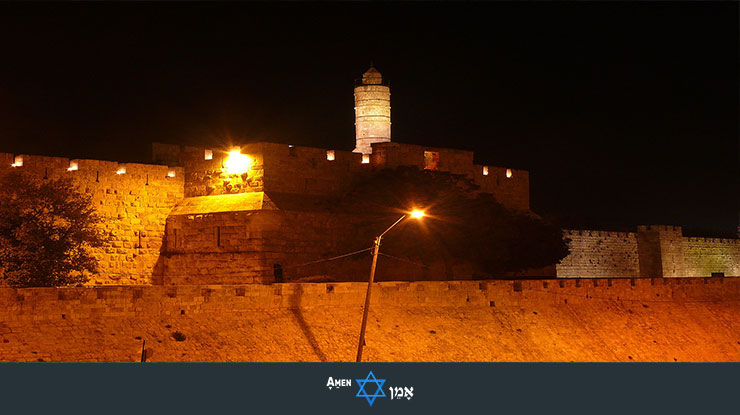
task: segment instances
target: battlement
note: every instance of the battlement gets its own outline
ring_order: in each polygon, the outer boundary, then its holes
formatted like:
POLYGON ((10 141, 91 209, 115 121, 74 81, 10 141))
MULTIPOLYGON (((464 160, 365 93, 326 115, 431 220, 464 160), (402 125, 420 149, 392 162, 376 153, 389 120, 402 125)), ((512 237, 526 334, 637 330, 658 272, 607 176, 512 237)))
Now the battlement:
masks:
POLYGON ((590 230, 567 230, 563 230, 564 237, 587 236, 592 236, 608 238, 636 238, 636 234, 631 232, 614 232, 610 231, 590 230))
POLYGON ((651 231, 656 232, 677 232, 682 233, 682 226, 662 225, 641 225, 637 227, 639 232, 647 232, 651 231))
POLYGON ((736 238, 720 238, 698 237, 683 237, 688 242, 700 242, 704 243, 723 244, 740 244, 740 239, 736 238))
POLYGON ((67 158, 24 154, 0 153, 0 171, 6 171, 12 169, 18 169, 35 176, 42 175, 42 178, 51 178, 63 176, 74 177, 95 175, 97 180, 125 177, 129 179, 158 180, 170 181, 178 177, 182 177, 184 172, 182 167, 151 164, 131 163, 89 159, 71 159, 67 158))
POLYGON ((529 173, 525 170, 491 166, 480 166, 473 163, 474 153, 469 151, 390 142, 372 143, 373 154, 362 154, 348 151, 263 142, 240 145, 240 152, 249 156, 252 163, 246 175, 237 176, 224 174, 223 167, 228 155, 228 150, 167 145, 155 143, 152 149, 153 160, 176 160, 185 167, 185 195, 189 197, 248 192, 273 192, 320 196, 333 195, 348 189, 357 174, 373 169, 394 168, 401 166, 412 166, 422 169, 443 171, 468 177, 481 187, 482 192, 490 193, 506 207, 519 210, 529 210, 529 173))

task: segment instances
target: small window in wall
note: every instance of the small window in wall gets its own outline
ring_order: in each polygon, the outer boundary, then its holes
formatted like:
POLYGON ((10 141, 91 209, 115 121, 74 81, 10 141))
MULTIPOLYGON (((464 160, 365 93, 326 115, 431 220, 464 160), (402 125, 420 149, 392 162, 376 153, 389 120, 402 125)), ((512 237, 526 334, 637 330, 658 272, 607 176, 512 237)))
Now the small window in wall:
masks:
POLYGON ((213 151, 208 149, 204 151, 204 159, 207 160, 212 160, 213 158, 213 151))
POLYGON ((67 169, 69 171, 76 171, 79 169, 79 165, 77 160, 71 160, 67 169))
POLYGON ((168 172, 167 177, 172 178, 176 177, 176 173, 175 169, 168 169, 168 172))
POLYGON ((424 169, 431 170, 438 170, 439 158, 439 152, 424 151, 424 169))
POLYGON ((370 155, 368 154, 363 154, 362 157, 362 164, 369 164, 370 162, 370 155))
POLYGON ((485 176, 489 175, 488 166, 483 166, 482 170, 482 174, 485 176))
POLYGON ((506 172, 506 176, 507 178, 511 178, 512 176, 512 171, 511 169, 507 169, 506 172))
POLYGON ((14 162, 10 165, 13 167, 22 167, 23 165, 23 156, 21 155, 16 155, 14 158, 14 162))
POLYGON ((327 160, 330 161, 334 161, 335 159, 335 151, 333 150, 327 150, 327 160))

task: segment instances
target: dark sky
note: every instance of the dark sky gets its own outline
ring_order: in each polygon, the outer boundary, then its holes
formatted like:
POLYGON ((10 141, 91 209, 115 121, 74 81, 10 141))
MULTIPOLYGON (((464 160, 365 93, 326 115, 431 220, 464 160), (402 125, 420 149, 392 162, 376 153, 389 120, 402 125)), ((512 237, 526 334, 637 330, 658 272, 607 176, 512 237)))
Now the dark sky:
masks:
POLYGON ((150 141, 211 145, 262 140, 350 150, 354 147, 352 83, 373 63, 391 81, 393 141, 474 150, 477 163, 530 169, 532 210, 559 217, 571 225, 620 230, 644 223, 682 224, 688 233, 734 234, 738 225, 740 200, 738 3, 640 2, 618 3, 525 3, 469 4, 201 4, 197 3, 1 4, 0 13, 0 151, 145 162, 150 141))

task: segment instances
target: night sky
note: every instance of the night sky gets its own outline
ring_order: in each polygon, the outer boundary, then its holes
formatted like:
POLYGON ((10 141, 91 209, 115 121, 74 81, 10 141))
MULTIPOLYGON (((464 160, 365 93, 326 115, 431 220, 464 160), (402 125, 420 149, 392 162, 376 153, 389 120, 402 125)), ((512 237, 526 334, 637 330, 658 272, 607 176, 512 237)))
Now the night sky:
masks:
POLYGON ((474 150, 477 163, 530 170, 532 210, 561 219, 566 226, 632 230, 636 224, 683 224, 686 234, 731 235, 737 232, 740 202, 739 14, 737 2, 707 3, 524 3, 474 4, 201 4, 195 3, 1 4, 0 12, 0 151, 8 152, 145 162, 150 141, 211 146, 260 140, 348 150, 354 149, 353 82, 373 63, 391 83, 392 141, 474 150))

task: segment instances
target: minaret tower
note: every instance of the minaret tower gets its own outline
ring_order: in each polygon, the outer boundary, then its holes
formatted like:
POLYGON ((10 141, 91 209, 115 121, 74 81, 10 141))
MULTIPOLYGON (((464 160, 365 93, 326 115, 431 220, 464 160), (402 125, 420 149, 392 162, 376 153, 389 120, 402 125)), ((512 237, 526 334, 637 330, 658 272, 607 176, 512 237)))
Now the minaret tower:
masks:
POLYGON ((361 83, 357 84, 354 90, 355 106, 356 146, 353 152, 367 154, 372 153, 371 143, 391 141, 390 89, 383 81, 381 73, 371 66, 363 75, 361 83))

